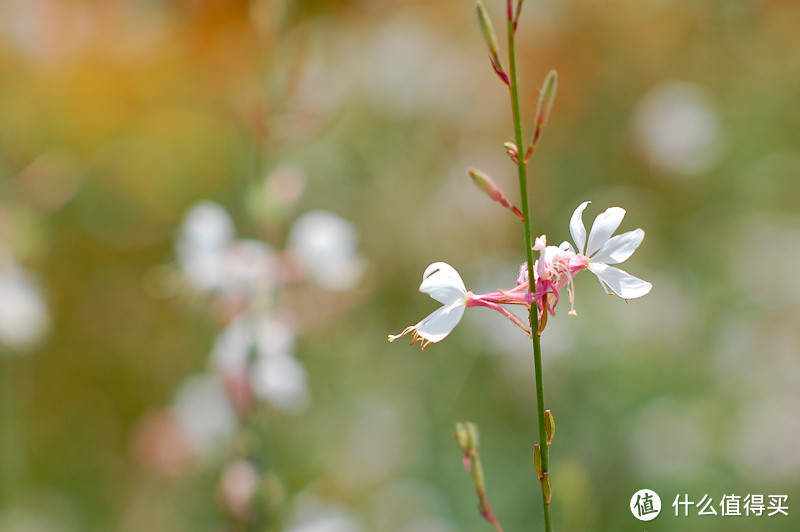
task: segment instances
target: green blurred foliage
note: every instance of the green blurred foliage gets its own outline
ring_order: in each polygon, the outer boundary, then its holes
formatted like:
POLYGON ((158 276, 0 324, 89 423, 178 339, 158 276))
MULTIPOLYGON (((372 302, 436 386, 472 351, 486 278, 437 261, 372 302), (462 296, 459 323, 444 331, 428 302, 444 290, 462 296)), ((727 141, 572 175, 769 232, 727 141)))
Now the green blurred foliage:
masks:
MULTIPOLYGON (((308 494, 347 508, 367 531, 485 530, 451 430, 458 420, 479 423, 490 500, 506 530, 538 529, 542 513, 531 453, 536 434, 533 376, 527 341, 508 323, 475 308, 447 340, 421 352, 384 339, 435 308, 416 288, 425 266, 441 259, 454 265, 474 292, 510 286, 524 257, 520 224, 471 186, 465 169, 473 165, 490 172, 509 198, 515 198, 514 170, 501 149, 512 133, 506 90, 493 76, 468 2, 201 1, 9 1, 0 6, 0 241, 38 279, 52 315, 52 330, 39 348, 24 357, 2 357, 0 530, 221 530, 224 515, 218 507, 219 464, 198 464, 176 475, 155 471, 138 457, 135 442, 146 416, 169 405, 182 379, 207 367, 207 356, 223 322, 207 301, 158 290, 162 266, 173 264, 175 231, 189 205, 210 198, 229 208, 241 234, 282 247, 292 220, 307 209, 326 208, 355 223, 369 267, 354 291, 335 295, 308 289, 289 290, 281 300, 297 316, 298 352, 309 373, 312 407, 296 417, 264 411, 274 469, 284 490, 283 515, 308 494), (299 169, 308 181, 298 205, 277 214, 252 199, 262 177, 285 164, 299 169), (33 515, 39 528, 22 528, 33 515)), ((664 511, 646 530, 797 530, 800 494, 799 353, 800 281, 792 277, 800 254, 800 111, 800 6, 791 0, 527 1, 519 30, 523 115, 532 118, 544 73, 555 67, 560 78, 555 108, 531 166, 533 230, 555 242, 568 238, 568 217, 580 200, 593 199, 592 214, 614 204, 629 210, 622 229, 645 228, 648 237, 626 269, 654 283, 653 294, 628 304, 605 297, 592 279, 578 278, 577 319, 560 312, 545 331, 545 392, 559 426, 551 452, 554 521, 558 530, 643 530, 627 509, 630 496, 644 486, 661 493, 664 511), (656 160, 636 127, 645 97, 673 79, 699 87, 718 124, 712 161, 688 173, 656 160), (790 517, 675 518, 670 505, 678 492, 695 498, 733 493, 789 494, 790 517)), ((503 8, 499 0, 487 4, 500 32, 503 8)))

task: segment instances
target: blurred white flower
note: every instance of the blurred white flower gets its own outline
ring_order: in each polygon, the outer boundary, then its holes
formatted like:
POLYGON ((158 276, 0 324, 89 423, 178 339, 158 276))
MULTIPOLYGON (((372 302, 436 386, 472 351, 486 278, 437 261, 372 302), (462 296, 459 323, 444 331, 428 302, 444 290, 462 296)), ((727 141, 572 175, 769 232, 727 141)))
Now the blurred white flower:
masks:
POLYGON ((330 212, 322 210, 313 210, 302 215, 295 222, 288 237, 288 247, 298 266, 309 279, 325 289, 333 291, 344 291, 353 288, 362 276, 365 266, 363 259, 357 253, 357 233, 355 227, 348 221, 330 212))
POLYGON ((628 435, 633 464, 642 479, 647 479, 657 476, 676 479, 686 479, 693 475, 702 475, 702 467, 709 453, 709 443, 702 412, 695 406, 681 402, 671 397, 663 396, 655 399, 642 406, 631 420, 632 427, 623 432, 628 435), (680 434, 680 445, 675 445, 675 434, 680 434))
POLYGON ((275 355, 259 358, 254 364, 250 376, 251 385, 256 396, 269 402, 286 413, 298 413, 304 411, 310 401, 310 393, 308 389, 306 371, 302 364, 293 356, 287 353, 276 353, 275 355))
POLYGON ((225 246, 235 235, 235 228, 233 222, 225 209, 217 203, 209 201, 201 201, 191 208, 185 216, 181 229, 181 237, 178 249, 179 253, 190 256, 200 253, 217 250, 225 246))
POLYGON ((244 292, 269 289, 277 279, 278 260, 272 248, 260 240, 240 239, 231 243, 223 249, 219 257, 220 262, 221 286, 223 290, 236 290, 244 292))
POLYGON ((192 207, 185 215, 176 246, 180 265, 188 281, 196 288, 200 290, 212 290, 218 288, 222 280, 222 267, 220 259, 221 252, 233 239, 235 235, 235 230, 233 222, 225 209, 217 203, 207 201, 203 201, 192 207))
POLYGON ((35 346, 37 341, 41 339, 50 327, 50 316, 45 302, 39 291, 25 273, 12 259, 9 252, 0 247, 0 342, 4 343, 10 347, 16 352, 35 346))
POLYGON ((232 514, 243 520, 248 519, 251 514, 254 495, 259 483, 259 472, 251 461, 239 458, 226 465, 221 474, 219 489, 219 495, 225 508, 232 514))
POLYGON ((225 209, 214 202, 203 201, 191 208, 184 218, 176 247, 180 266, 188 282, 196 289, 202 291, 225 291, 236 290, 243 291, 269 287, 276 280, 278 265, 274 251, 263 241, 242 239, 235 240, 235 228, 233 222, 225 209))
POLYGON ((299 506, 293 519, 287 530, 290 532, 363 532, 361 525, 348 513, 346 509, 336 506, 325 506, 313 501, 307 501, 299 506))
POLYGON ((649 163, 661 170, 687 176, 696 175, 712 170, 720 161, 723 151, 722 127, 709 92, 701 86, 690 82, 669 81, 652 88, 640 101, 633 119, 633 126, 635 138, 649 163))
POLYGON ((223 442, 234 434, 237 426, 237 421, 235 412, 219 378, 213 374, 201 374, 189 378, 180 387, 176 394, 173 405, 179 423, 185 432, 189 442, 195 452, 201 455, 206 455, 223 442))
POLYGON ((800 449, 797 444, 800 434, 800 419, 797 414, 800 403, 800 398, 795 392, 783 393, 778 392, 766 395, 750 402, 739 413, 736 426, 731 437, 727 439, 729 456, 742 475, 752 478, 761 479, 779 478, 796 479, 800 471, 800 449), (761 450, 756 457, 751 451, 755 448, 761 450))
POLYGON ((297 413, 305 409, 310 401, 310 396, 305 369, 292 353, 294 346, 294 334, 291 328, 283 322, 270 316, 253 319, 241 316, 234 319, 219 336, 212 352, 212 360, 226 378, 235 379, 245 376, 256 396, 287 413, 297 413))

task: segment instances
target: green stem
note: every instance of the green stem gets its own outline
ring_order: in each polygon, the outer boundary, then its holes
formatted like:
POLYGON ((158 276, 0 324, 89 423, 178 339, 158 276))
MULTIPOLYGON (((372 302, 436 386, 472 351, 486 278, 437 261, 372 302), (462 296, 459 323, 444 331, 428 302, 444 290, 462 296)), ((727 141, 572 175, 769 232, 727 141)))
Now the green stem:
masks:
MULTIPOLYGON (((546 438, 541 353, 539 329, 538 309, 536 305, 532 305, 529 312, 534 360, 539 440, 542 457, 542 472, 549 472, 549 451, 546 438)), ((515 145, 522 150, 522 132, 516 66, 515 33, 513 11, 511 7, 511 0, 507 0, 509 6, 507 24, 510 77, 509 87, 514 125, 515 145)), ((535 289, 534 283, 532 239, 527 190, 527 169, 525 161, 521 153, 517 163, 522 212, 524 217, 523 223, 529 283, 529 288, 532 293, 535 289)), ((545 525, 545 532, 552 532, 549 505, 543 489, 542 494, 543 509, 545 525)))

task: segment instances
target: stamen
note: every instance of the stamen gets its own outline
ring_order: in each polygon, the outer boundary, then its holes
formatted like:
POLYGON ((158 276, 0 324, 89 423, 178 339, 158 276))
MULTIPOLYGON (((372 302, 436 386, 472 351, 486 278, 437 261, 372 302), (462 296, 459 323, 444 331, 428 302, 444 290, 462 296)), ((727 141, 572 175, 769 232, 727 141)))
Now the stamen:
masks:
POLYGON ((572 275, 568 265, 564 266, 562 265, 564 275, 567 277, 567 285, 568 299, 570 303, 570 309, 568 313, 569 316, 573 317, 577 315, 577 313, 574 307, 574 276, 572 275))
POLYGON ((418 325, 419 324, 411 326, 410 326, 406 328, 400 333, 396 335, 388 335, 388 342, 392 342, 401 337, 416 329, 418 325))

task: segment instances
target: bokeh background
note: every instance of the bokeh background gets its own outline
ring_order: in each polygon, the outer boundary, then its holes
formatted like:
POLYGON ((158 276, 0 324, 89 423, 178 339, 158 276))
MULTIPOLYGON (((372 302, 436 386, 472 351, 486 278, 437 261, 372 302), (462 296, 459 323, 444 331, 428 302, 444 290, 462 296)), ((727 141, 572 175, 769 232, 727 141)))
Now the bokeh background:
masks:
MULTIPOLYGON (((506 531, 540 529, 540 494, 530 456, 536 435, 532 363, 528 341, 511 324, 483 309, 472 309, 449 338, 423 352, 385 339, 437 307, 416 289, 426 265, 440 259, 456 266, 473 292, 512 286, 523 255, 520 223, 480 194, 466 179, 469 165, 488 171, 514 201, 514 170, 501 145, 512 137, 507 92, 491 72, 470 1, 3 0, 0 4, 0 530, 13 532, 290 530, 294 532, 448 532, 486 529, 451 432, 455 421, 478 422, 490 499, 506 531), (260 378, 236 379, 263 366, 260 378)), ((519 32, 522 110, 530 120, 543 76, 553 67, 561 74, 554 113, 531 166, 533 230, 555 242, 568 238, 567 221, 578 202, 592 200, 586 221, 611 204, 628 209, 622 230, 644 227, 648 236, 625 269, 654 283, 652 294, 628 304, 605 296, 590 275, 577 278, 577 318, 552 318, 544 335, 545 392, 558 424, 551 455, 556 530, 645 530, 627 509, 631 495, 644 486, 660 492, 665 510, 646 530, 797 531, 800 516, 800 279, 800 109, 800 4, 791 0, 526 0, 519 32), (789 517, 675 517, 671 504, 678 493, 696 501, 733 494, 788 494, 789 517)), ((500 32, 504 2, 486 2, 500 32)))

